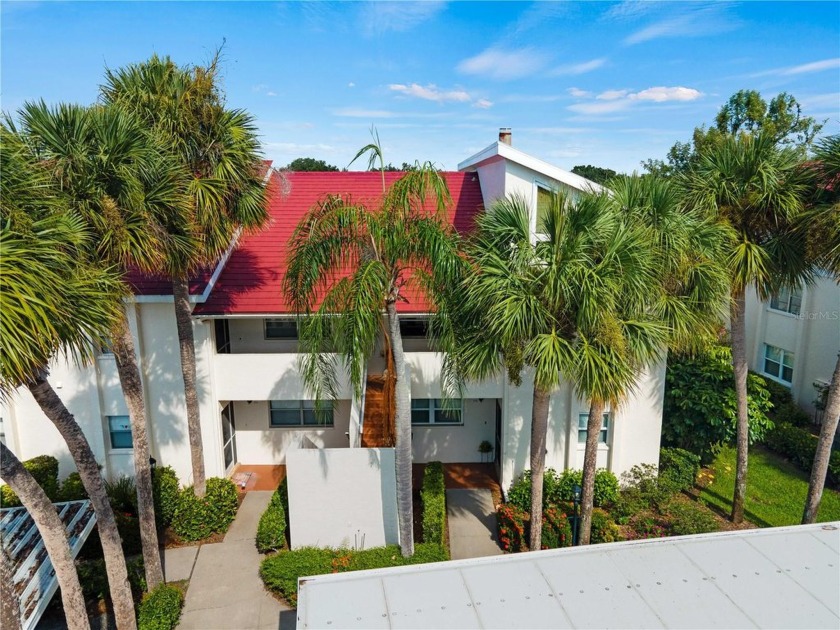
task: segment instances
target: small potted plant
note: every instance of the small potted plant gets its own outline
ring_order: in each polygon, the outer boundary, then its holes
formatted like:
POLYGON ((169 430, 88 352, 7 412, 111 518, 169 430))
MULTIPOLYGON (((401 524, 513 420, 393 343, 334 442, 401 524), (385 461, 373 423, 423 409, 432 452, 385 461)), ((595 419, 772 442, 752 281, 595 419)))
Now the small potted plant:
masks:
POLYGON ((488 440, 483 440, 479 445, 478 450, 481 455, 482 462, 485 462, 485 456, 488 456, 487 461, 491 461, 489 455, 493 452, 494 448, 492 444, 488 440))

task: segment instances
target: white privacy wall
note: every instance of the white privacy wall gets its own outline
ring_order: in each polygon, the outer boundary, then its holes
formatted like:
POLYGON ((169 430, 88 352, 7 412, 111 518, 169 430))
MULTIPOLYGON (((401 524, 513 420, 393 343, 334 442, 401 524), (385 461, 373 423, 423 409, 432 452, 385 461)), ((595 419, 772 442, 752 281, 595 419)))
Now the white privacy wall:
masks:
POLYGON ((298 449, 287 453, 286 457, 288 482, 291 542, 293 549, 309 546, 341 548, 370 548, 399 543, 394 450, 389 448, 326 449, 298 449))

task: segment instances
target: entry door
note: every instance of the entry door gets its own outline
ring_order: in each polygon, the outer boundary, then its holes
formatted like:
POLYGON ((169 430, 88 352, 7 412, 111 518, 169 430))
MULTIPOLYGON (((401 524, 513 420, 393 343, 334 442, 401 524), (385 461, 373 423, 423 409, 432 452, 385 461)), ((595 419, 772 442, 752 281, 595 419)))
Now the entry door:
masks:
POLYGON ((502 435, 502 411, 498 399, 496 405, 495 432, 495 437, 494 460, 497 470, 497 474, 501 474, 501 457, 502 435))
POLYGON ((224 460, 225 472, 229 471, 232 466, 236 461, 235 424, 233 402, 226 404, 221 413, 222 432, 224 460))

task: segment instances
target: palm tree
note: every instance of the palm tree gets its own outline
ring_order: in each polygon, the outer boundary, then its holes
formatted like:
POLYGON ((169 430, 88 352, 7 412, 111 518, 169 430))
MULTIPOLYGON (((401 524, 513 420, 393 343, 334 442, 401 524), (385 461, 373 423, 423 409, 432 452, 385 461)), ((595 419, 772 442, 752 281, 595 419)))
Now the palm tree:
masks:
MULTIPOLYGON (((2 131, 2 235, 3 255, 0 259, 0 292, 3 296, 3 307, 0 311, 0 337, 3 341, 0 362, 0 393, 6 397, 23 385, 35 392, 51 395, 62 410, 44 409, 67 441, 96 511, 117 623, 120 628, 136 628, 133 603, 119 536, 92 451, 81 430, 52 391, 45 377, 48 362, 59 351, 83 361, 92 358, 94 343, 102 343, 121 314, 121 284, 113 269, 89 265, 80 253, 91 238, 82 221, 64 211, 44 173, 3 126, 2 131)), ((62 524, 48 498, 6 445, 2 445, 2 478, 15 490, 40 530, 58 578, 70 627, 89 628, 78 578, 62 524)))
POLYGON ((730 289, 730 326, 737 409, 737 454, 736 477, 731 517, 734 523, 743 522, 746 487, 748 449, 747 356, 745 322, 745 293, 750 286, 754 287, 760 299, 765 300, 780 286, 794 286, 811 281, 811 271, 802 238, 794 228, 803 207, 804 179, 798 155, 794 150, 778 147, 771 136, 743 134, 728 136, 707 147, 690 170, 679 178, 686 206, 706 212, 711 219, 722 224, 730 234, 728 262, 730 289))
POLYGON ((348 373, 357 398, 365 385, 365 367, 381 334, 383 339, 393 382, 395 406, 397 495, 401 551, 405 557, 413 555, 410 393, 396 304, 404 298, 404 287, 410 286, 424 292, 434 302, 438 287, 452 277, 457 263, 455 233, 441 218, 450 200, 445 180, 429 163, 403 175, 393 183, 375 207, 368 207, 345 197, 329 196, 311 209, 297 227, 291 239, 288 269, 284 282, 284 290, 299 316, 301 344, 304 353, 303 376, 317 399, 336 396, 336 379, 339 368, 348 373), (427 202, 434 204, 435 212, 425 211, 427 202), (336 356, 341 358, 343 365, 339 366, 336 356))
MULTIPOLYGON (((574 199, 554 194, 536 238, 530 233, 529 202, 519 196, 499 200, 479 220, 467 251, 471 267, 463 284, 455 289, 439 314, 442 346, 448 351, 446 373, 453 378, 481 379, 504 368, 513 384, 520 384, 525 369, 534 374, 530 452, 531 482, 530 549, 541 549, 542 505, 546 439, 550 396, 564 380, 572 383, 578 396, 592 400, 589 436, 594 439, 588 449, 596 448, 605 403, 616 401, 635 379, 637 366, 627 359, 635 352, 659 350, 664 338, 663 328, 644 314, 645 301, 638 297, 653 281, 647 233, 624 222, 607 195, 586 194, 574 199)), ((591 506, 593 483, 584 484, 584 503, 591 506)), ((592 475, 594 481, 594 457, 591 453, 592 475)))
MULTIPOLYGON (((178 191, 183 189, 180 172, 136 119, 112 107, 86 108, 68 105, 49 108, 43 103, 26 104, 21 112, 22 136, 39 160, 41 170, 47 171, 66 194, 74 211, 83 219, 94 236, 85 252, 92 260, 115 266, 123 273, 132 265, 146 270, 158 268, 162 261, 159 251, 164 247, 177 248, 186 238, 170 238, 166 228, 181 217, 169 211, 183 201, 178 191)), ((133 339, 124 312, 112 328, 110 341, 130 416, 140 527, 147 585, 152 589, 163 577, 154 513, 145 403, 133 339)), ((83 450, 90 448, 81 431, 76 432, 71 416, 44 378, 29 388, 52 422, 64 422, 73 433, 64 436, 83 450)), ((83 482, 101 484, 101 475, 96 467, 84 472, 79 468, 83 482)), ((80 452, 69 442, 71 454, 80 452)), ((92 500, 96 492, 87 488, 92 500)))
MULTIPOLYGON (((824 139, 817 144, 814 171, 817 178, 817 206, 805 216, 803 224, 810 234, 817 263, 840 283, 840 191, 836 183, 840 180, 840 134, 824 139)), ((840 354, 829 387, 824 414, 809 483, 809 488, 803 515, 802 523, 812 523, 816 521, 824 487, 832 445, 840 418, 840 354)))
MULTIPOLYGON (((0 475, 18 496, 23 506, 31 516, 39 532, 53 567, 60 590, 68 628, 72 630, 89 630, 90 626, 83 595, 71 550, 70 549, 64 525, 53 504, 34 478, 23 466, 13 452, 8 449, 4 443, 0 443, 0 475)), ((3 628, 21 628, 19 612, 19 604, 14 596, 10 572, 4 575, 3 591, 9 590, 3 602, 3 628)), ((0 561, 6 566, 6 550, 0 550, 4 558, 0 561)))
POLYGON ((166 250, 162 269, 172 278, 176 320, 184 385, 194 490, 197 496, 204 496, 206 480, 196 382, 195 344, 189 297, 189 274, 198 268, 215 264, 243 229, 254 230, 263 226, 268 219, 264 186, 259 171, 261 157, 253 117, 244 111, 227 109, 217 82, 219 53, 207 67, 180 68, 168 58, 152 57, 144 63, 130 65, 115 71, 107 70, 102 95, 104 101, 131 112, 151 128, 170 145, 172 155, 190 177, 188 184, 189 202, 187 206, 172 205, 171 214, 181 214, 181 220, 169 230, 175 248, 166 250))

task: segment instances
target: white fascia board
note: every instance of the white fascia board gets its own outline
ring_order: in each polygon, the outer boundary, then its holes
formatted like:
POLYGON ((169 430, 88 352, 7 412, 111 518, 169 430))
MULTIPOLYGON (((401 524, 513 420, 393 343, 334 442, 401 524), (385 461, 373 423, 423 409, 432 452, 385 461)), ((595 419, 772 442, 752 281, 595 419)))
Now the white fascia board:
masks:
POLYGON ((530 155, 501 142, 496 142, 457 165, 459 171, 472 170, 484 164, 497 157, 517 163, 544 176, 562 183, 582 192, 594 192, 598 193, 606 191, 604 187, 583 177, 570 172, 530 155))

